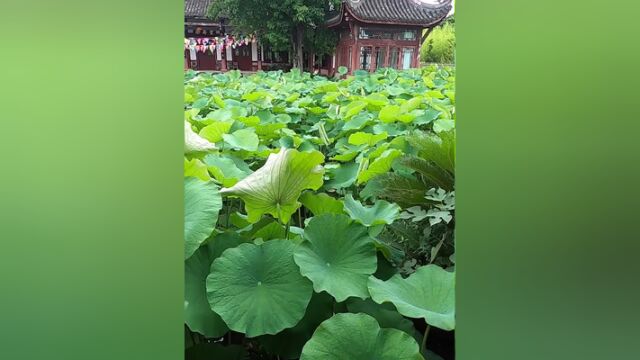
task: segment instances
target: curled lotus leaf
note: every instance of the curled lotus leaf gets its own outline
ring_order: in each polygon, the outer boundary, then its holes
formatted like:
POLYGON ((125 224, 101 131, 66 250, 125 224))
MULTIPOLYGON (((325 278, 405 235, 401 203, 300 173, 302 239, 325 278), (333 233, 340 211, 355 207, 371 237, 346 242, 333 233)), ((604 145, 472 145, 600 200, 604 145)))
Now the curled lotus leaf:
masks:
POLYGON ((193 131, 189 122, 185 120, 184 125, 184 130, 185 140, 184 149, 185 153, 204 152, 210 151, 216 149, 215 145, 202 137, 193 131))
POLYGON ((265 164, 259 169, 229 188, 223 188, 220 192, 224 195, 232 195, 240 198, 244 201, 249 221, 255 223, 265 214, 269 214, 285 223, 289 221, 290 217, 300 206, 298 199, 302 191, 307 189, 316 190, 322 186, 324 169, 321 165, 324 160, 323 154, 318 151, 302 152, 293 149, 281 148, 277 154, 270 154, 265 164))

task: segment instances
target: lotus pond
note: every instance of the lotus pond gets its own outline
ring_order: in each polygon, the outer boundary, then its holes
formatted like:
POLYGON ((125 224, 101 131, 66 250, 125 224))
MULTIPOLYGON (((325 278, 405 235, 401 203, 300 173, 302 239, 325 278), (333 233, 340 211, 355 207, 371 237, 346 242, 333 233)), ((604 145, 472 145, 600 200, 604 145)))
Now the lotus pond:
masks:
POLYGON ((455 160, 455 77, 453 68, 432 66, 404 71, 380 68, 376 73, 360 72, 334 79, 297 72, 262 72, 244 76, 234 71, 222 74, 186 72, 185 79, 185 155, 184 160, 185 242, 185 351, 187 359, 273 359, 340 360, 453 359, 455 263, 454 240, 455 206, 454 172, 455 160))

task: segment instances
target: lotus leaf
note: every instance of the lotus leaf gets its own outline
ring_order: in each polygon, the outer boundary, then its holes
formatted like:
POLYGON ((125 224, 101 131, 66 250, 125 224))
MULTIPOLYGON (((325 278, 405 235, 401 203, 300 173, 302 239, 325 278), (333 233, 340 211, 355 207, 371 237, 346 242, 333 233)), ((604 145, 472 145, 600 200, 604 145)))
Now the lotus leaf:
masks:
POLYGON ((402 331, 395 329, 382 329, 376 320, 369 315, 344 313, 335 315, 322 323, 314 333, 312 338, 304 346, 300 360, 425 360, 420 353, 418 343, 409 335, 402 331))
POLYGON ((206 279, 210 272, 210 267, 213 260, 221 255, 222 252, 228 248, 237 246, 243 242, 242 238, 238 235, 232 232, 219 234, 197 250, 190 258, 185 261, 185 321, 191 330, 210 338, 220 337, 229 330, 226 325, 218 315, 212 311, 207 299, 206 288, 206 279))
POLYGON ((316 190, 322 186, 324 169, 320 164, 324 161, 324 157, 319 151, 301 152, 294 149, 281 148, 278 153, 269 155, 265 165, 230 188, 221 189, 221 194, 237 196, 244 200, 249 222, 257 222, 263 214, 269 214, 287 223, 300 204, 297 200, 303 190, 307 189, 316 190))
POLYGON ((198 248, 202 243, 213 231, 217 221, 219 212, 222 207, 222 200, 217 186, 212 182, 205 182, 193 177, 188 177, 184 179, 184 213, 185 259, 189 258, 198 248))
POLYGON ((368 288, 374 301, 378 303, 390 302, 394 304, 400 314, 413 318, 424 318, 427 323, 444 330, 453 330, 455 326, 454 312, 455 306, 454 292, 455 288, 455 274, 445 270, 436 265, 427 265, 419 268, 407 278, 403 279, 399 274, 386 281, 379 280, 373 276, 369 278, 368 288))
POLYGON ((351 194, 346 194, 344 202, 345 210, 351 217, 353 219, 366 226, 370 226, 382 224, 391 224, 400 214, 401 208, 397 205, 381 200, 376 201, 372 207, 363 206, 359 201, 355 200, 351 194))
POLYGON ((258 245, 247 243, 227 250, 213 262, 210 273, 206 281, 208 299, 213 311, 217 313, 233 331, 245 333, 248 338, 268 334, 275 334, 285 329, 295 326, 303 317, 312 294, 312 284, 300 274, 292 256, 295 245, 287 240, 271 240, 258 245))
POLYGON ((305 229, 304 234, 305 241, 299 245, 294 254, 295 263, 300 267, 300 273, 311 280, 316 292, 325 291, 332 295, 337 301, 343 301, 350 296, 365 298, 369 296, 367 289, 367 278, 376 271, 376 252, 373 242, 364 226, 353 222, 346 215, 336 214, 324 214, 311 219, 305 229))

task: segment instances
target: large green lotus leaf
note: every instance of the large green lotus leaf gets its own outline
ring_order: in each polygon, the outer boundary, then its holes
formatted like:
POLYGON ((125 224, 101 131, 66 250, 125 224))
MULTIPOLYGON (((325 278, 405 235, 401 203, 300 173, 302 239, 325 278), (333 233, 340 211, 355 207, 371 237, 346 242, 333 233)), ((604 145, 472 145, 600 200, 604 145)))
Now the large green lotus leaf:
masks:
POLYGON ((239 225, 245 225, 243 226, 237 226, 240 228, 237 231, 240 235, 249 240, 255 240, 259 238, 265 241, 273 239, 280 239, 285 238, 285 227, 275 220, 269 217, 264 217, 257 222, 252 224, 246 221, 246 215, 241 218, 239 214, 234 221, 239 225))
POLYGON ((455 273, 449 272, 436 265, 431 264, 419 268, 407 278, 403 279, 399 274, 386 281, 379 280, 373 276, 369 278, 368 288, 374 301, 378 303, 390 302, 394 304, 400 314, 413 318, 424 318, 427 323, 444 330, 453 330, 455 326, 455 273))
POLYGON ((370 299, 363 300, 355 298, 350 298, 346 303, 347 309, 352 313, 364 313, 374 317, 382 328, 394 328, 405 332, 413 337, 418 341, 422 340, 420 334, 414 327, 413 322, 399 314, 393 305, 389 303, 379 304, 370 299))
POLYGON ((234 121, 226 121, 224 122, 220 121, 216 121, 211 124, 206 126, 200 130, 200 136, 206 139, 211 142, 215 143, 223 140, 223 135, 229 132, 234 121))
POLYGON ((292 256, 295 245, 287 240, 271 240, 258 245, 247 243, 225 251, 220 257, 214 260, 206 283, 208 299, 213 311, 220 315, 229 328, 237 332, 245 333, 248 338, 268 334, 275 334, 285 329, 295 326, 303 317, 312 294, 312 287, 310 282, 300 274, 292 256))
POLYGON ((324 161, 324 156, 319 151, 301 152, 294 149, 281 148, 277 154, 270 154, 264 166, 259 169, 230 188, 221 189, 222 194, 238 196, 244 201, 248 216, 248 220, 253 223, 258 221, 263 214, 269 214, 287 223, 292 215, 298 208, 300 204, 297 200, 303 190, 307 189, 316 190, 322 186, 324 169, 320 164, 324 161))
POLYGON ((230 134, 223 134, 224 141, 232 147, 236 149, 251 151, 255 151, 258 149, 259 141, 258 136, 253 128, 248 128, 235 131, 230 134))
POLYGON ((344 119, 348 119, 354 116, 362 111, 367 105, 367 103, 363 101, 354 101, 352 102, 351 102, 347 105, 341 108, 340 109, 340 116, 344 119))
POLYGON ((356 181, 358 173, 359 165, 360 164, 353 162, 340 165, 336 168, 329 170, 328 171, 332 178, 325 183, 325 187, 329 189, 338 189, 345 188, 350 186, 356 181))
POLYGON ((360 173, 357 180, 358 184, 364 183, 376 176, 384 173, 390 170, 394 160, 402 155, 402 151, 395 149, 390 149, 385 151, 377 158, 370 164, 368 168, 360 173))
POLYGON ((433 126, 433 130, 437 133, 449 131, 455 128, 455 124, 454 120, 450 119, 438 119, 434 121, 433 126))
POLYGON ((216 149, 215 145, 206 139, 195 133, 191 127, 191 124, 187 121, 185 121, 184 130, 185 140, 184 149, 185 153, 204 152, 216 149))
POLYGON ((300 360, 425 360, 420 353, 418 343, 409 335, 402 331, 395 329, 381 329, 377 321, 371 315, 344 313, 335 315, 322 323, 314 333, 311 339, 304 346, 300 360))
POLYGON ((245 360, 247 355, 245 347, 238 345, 233 345, 225 346, 219 343, 199 343, 185 350, 185 360, 245 360))
POLYGON ((312 192, 305 192, 300 198, 300 202, 313 213, 314 217, 320 215, 327 213, 333 213, 340 214, 344 212, 344 205, 343 201, 334 198, 324 193, 313 194, 312 192))
POLYGON ((188 177, 184 179, 184 213, 185 259, 189 258, 208 237, 214 230, 218 217, 219 212, 222 207, 222 200, 217 186, 212 182, 205 182, 193 177, 188 177))
POLYGON ((319 324, 333 315, 334 306, 333 305, 334 301, 332 297, 325 292, 314 293, 303 318, 295 327, 285 330, 275 335, 265 335, 258 338, 259 343, 270 353, 277 355, 285 359, 298 359, 304 345, 312 336, 319 324))
POLYGON ((403 103, 400 105, 400 109, 402 113, 407 113, 412 111, 418 108, 422 103, 424 99, 420 96, 416 96, 403 103))
POLYGON ((279 130, 286 128, 286 124, 282 123, 261 123, 255 127, 257 135, 264 140, 268 141, 279 137, 279 130))
POLYGON ((387 105, 380 110, 379 114, 379 118, 382 122, 389 123, 397 120, 397 118, 401 111, 400 106, 396 105, 387 105))
POLYGON ((235 185, 238 181, 243 179, 252 173, 251 169, 241 160, 224 155, 219 155, 209 154, 204 159, 204 161, 209 170, 213 175, 223 186, 228 187, 235 185))
POLYGON ((242 238, 238 234, 232 233, 222 233, 209 240, 206 245, 201 246, 190 258, 185 261, 185 322, 192 331, 197 332, 207 337, 212 338, 220 337, 226 333, 228 329, 226 325, 218 315, 212 311, 207 299, 206 288, 206 279, 210 272, 211 264, 215 258, 219 257, 224 250, 237 246, 243 242, 242 238))
POLYGON ((275 239, 281 239, 285 237, 286 233, 285 228, 281 224, 277 222, 272 220, 271 222, 266 225, 261 227, 253 232, 252 237, 254 240, 259 238, 265 241, 275 239))
POLYGON ((353 160, 360 153, 358 149, 354 149, 356 150, 346 150, 346 152, 336 155, 330 159, 335 160, 343 162, 347 162, 353 160))
POLYGON ((375 135, 370 133, 362 132, 357 132, 350 135, 348 139, 348 143, 354 145, 362 145, 364 144, 370 147, 372 147, 377 143, 384 140, 388 137, 388 134, 385 132, 375 135))
POLYGON ((364 100, 368 102, 371 105, 380 107, 385 105, 389 102, 388 98, 384 95, 380 93, 374 93, 369 95, 368 95, 364 100))
POLYGON ((351 296, 362 298, 370 297, 366 286, 368 277, 376 271, 376 250, 366 228, 359 224, 353 222, 346 215, 336 214, 325 214, 312 218, 304 230, 305 241, 299 245, 294 254, 295 263, 300 267, 300 273, 310 279, 316 292, 325 291, 333 296, 337 301, 341 302, 351 296))
POLYGON ((369 207, 363 205, 358 201, 353 198, 351 194, 347 194, 345 197, 344 204, 345 211, 349 214, 351 218, 366 226, 372 226, 382 224, 391 224, 399 216, 401 209, 397 204, 394 204, 381 200, 376 201, 373 206, 369 207))
POLYGON ((342 128, 343 131, 356 130, 358 130, 362 128, 373 119, 370 113, 363 113, 355 116, 348 121, 345 122, 342 128))
POLYGON ((199 159, 195 159, 187 160, 185 157, 184 162, 184 176, 187 177, 192 176, 204 181, 212 180, 208 172, 206 165, 202 163, 199 159))

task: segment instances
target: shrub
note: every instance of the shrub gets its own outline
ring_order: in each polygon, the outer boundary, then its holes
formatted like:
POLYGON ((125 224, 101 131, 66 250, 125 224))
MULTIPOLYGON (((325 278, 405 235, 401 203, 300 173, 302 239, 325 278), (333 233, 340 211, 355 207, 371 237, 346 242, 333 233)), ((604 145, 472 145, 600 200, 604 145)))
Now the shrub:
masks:
POLYGON ((435 28, 433 30, 421 47, 420 58, 422 62, 451 64, 455 63, 455 45, 456 41, 455 36, 455 26, 453 22, 447 21, 442 25, 435 28))

